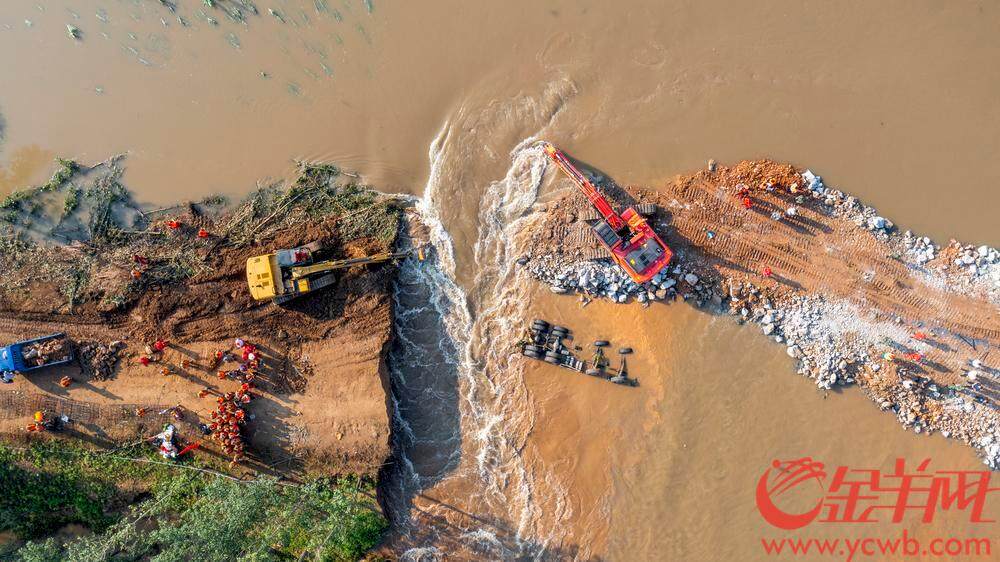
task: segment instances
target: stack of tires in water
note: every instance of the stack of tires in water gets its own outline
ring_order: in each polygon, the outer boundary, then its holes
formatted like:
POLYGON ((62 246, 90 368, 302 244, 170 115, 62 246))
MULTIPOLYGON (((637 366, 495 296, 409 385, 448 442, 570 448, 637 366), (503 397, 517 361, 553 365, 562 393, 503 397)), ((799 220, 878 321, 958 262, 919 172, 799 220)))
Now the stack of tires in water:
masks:
POLYGON ((554 326, 543 320, 537 319, 532 322, 530 330, 530 342, 524 346, 523 353, 527 357, 558 365, 562 364, 567 355, 562 352, 563 345, 561 341, 570 335, 570 329, 558 325, 554 326))

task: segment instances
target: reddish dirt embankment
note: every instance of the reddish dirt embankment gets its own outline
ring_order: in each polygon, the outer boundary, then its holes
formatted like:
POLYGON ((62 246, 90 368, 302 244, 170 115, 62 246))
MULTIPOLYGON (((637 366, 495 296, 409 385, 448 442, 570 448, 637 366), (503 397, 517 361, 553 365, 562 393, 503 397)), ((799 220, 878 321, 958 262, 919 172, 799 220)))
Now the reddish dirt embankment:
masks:
POLYGON ((684 176, 655 189, 622 189, 607 181, 604 189, 622 203, 654 203, 657 208, 650 221, 676 254, 670 267, 650 283, 636 286, 615 266, 590 259, 601 252, 589 230, 589 210, 583 197, 571 190, 544 206, 533 229, 533 245, 526 262, 529 273, 551 285, 554 292, 579 292, 586 295, 646 303, 677 298, 735 315, 742 322, 753 322, 798 360, 798 372, 815 380, 820 387, 857 383, 883 410, 892 410, 903 424, 960 438, 983 451, 989 464, 1000 467, 1000 365, 995 351, 1000 344, 1000 253, 995 248, 966 246, 954 241, 942 247, 900 229, 852 196, 824 186, 819 178, 788 165, 767 161, 750 161, 684 176))
MULTIPOLYGON (((375 474, 389 455, 389 421, 386 386, 385 354, 392 323, 390 287, 394 266, 384 265, 345 270, 334 287, 283 306, 253 301, 246 285, 245 264, 248 257, 317 240, 324 241, 333 256, 354 257, 387 250, 392 243, 370 238, 343 240, 333 217, 285 228, 241 248, 207 242, 191 251, 205 271, 186 282, 151 285, 123 310, 100 311, 99 299, 83 295, 70 313, 59 287, 47 282, 31 283, 23 293, 0 300, 0 341, 5 343, 59 331, 67 332, 83 353, 83 370, 76 364, 17 377, 14 384, 0 387, 0 433, 21 433, 37 408, 74 418, 70 434, 103 443, 134 441, 137 436, 155 434, 164 422, 177 422, 183 441, 202 440, 205 454, 220 454, 212 440, 201 436, 197 424, 211 422, 209 415, 216 405, 216 396, 198 397, 200 389, 232 393, 242 384, 232 378, 221 380, 213 360, 214 352, 233 348, 234 338, 243 338, 257 346, 263 357, 253 401, 245 408, 249 419, 244 432, 251 447, 243 467, 292 473, 303 470, 325 473, 375 474), (159 361, 143 366, 138 360, 158 337, 170 342, 159 361), (179 422, 165 409, 178 405, 184 413, 179 422), (61 377, 69 375, 74 380, 66 389, 58 384, 61 377), (117 355, 108 349, 117 342, 124 344, 117 355)), ((129 282, 130 270, 97 259, 89 277, 110 287, 129 282)), ((79 248, 46 248, 43 253, 57 263, 72 256, 79 248)), ((187 225, 204 219, 187 215, 178 217, 187 225)), ((184 231, 166 235, 191 238, 184 231)), ((235 362, 220 368, 236 369, 235 362)))

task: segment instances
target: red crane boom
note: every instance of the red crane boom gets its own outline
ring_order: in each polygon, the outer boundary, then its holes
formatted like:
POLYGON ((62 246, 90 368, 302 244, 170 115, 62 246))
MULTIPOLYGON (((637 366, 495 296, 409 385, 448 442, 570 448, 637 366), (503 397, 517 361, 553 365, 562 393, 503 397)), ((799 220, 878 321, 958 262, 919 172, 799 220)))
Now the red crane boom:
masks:
POLYGON ((613 208, 607 200, 590 181, 586 179, 583 175, 567 158, 562 152, 546 142, 545 151, 550 157, 577 185, 600 214, 608 223, 611 228, 617 231, 625 227, 625 222, 622 218, 613 208))
POLYGON ((568 159, 565 154, 548 142, 543 142, 544 152, 557 164, 560 169, 570 177, 602 217, 592 228, 598 240, 609 252, 613 260, 628 273, 635 283, 645 283, 668 265, 672 256, 672 251, 660 238, 636 209, 631 207, 619 214, 604 196, 568 159))

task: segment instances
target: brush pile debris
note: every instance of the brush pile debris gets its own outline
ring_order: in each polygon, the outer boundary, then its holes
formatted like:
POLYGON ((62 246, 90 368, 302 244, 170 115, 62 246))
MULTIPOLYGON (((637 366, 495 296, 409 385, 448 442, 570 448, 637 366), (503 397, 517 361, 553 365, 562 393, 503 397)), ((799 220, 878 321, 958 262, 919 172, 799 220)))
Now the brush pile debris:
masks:
POLYGON ((67 360, 71 352, 67 338, 55 338, 29 344, 23 347, 22 354, 26 363, 31 366, 42 366, 50 363, 67 360))
POLYGON ((214 257, 221 249, 252 247, 283 229, 306 220, 333 218, 341 238, 372 238, 385 242, 395 240, 400 210, 398 201, 358 184, 333 165, 300 163, 300 177, 289 187, 277 184, 260 188, 235 207, 227 208, 225 199, 218 196, 163 209, 147 209, 135 201, 122 183, 122 157, 115 157, 89 168, 70 161, 60 161, 60 169, 46 185, 13 193, 0 206, 0 258, 0 266, 6 273, 0 281, 0 302, 15 310, 33 285, 56 285, 62 298, 48 302, 52 313, 78 312, 103 314, 121 311, 148 289, 212 274, 214 257))
POLYGON ((82 374, 90 380, 106 380, 112 378, 117 368, 121 353, 126 347, 123 341, 114 341, 108 344, 103 344, 99 342, 79 342, 77 346, 79 362, 81 367, 82 374))

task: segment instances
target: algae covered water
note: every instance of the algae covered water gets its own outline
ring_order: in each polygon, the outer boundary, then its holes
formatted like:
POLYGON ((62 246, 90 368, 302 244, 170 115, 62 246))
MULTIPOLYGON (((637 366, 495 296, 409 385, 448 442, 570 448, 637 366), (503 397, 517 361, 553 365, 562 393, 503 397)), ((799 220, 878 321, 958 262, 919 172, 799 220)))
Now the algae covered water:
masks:
MULTIPOLYGON (((122 0, 102 2, 13 0, 0 5, 0 191, 45 182, 58 155, 92 163, 126 151, 127 182, 146 202, 166 204, 216 193, 239 196, 295 170, 295 160, 334 161, 385 191, 404 191, 420 198, 414 213, 436 248, 433 270, 403 267, 396 289, 397 337, 391 350, 395 459, 385 477, 386 504, 396 524, 386 549, 405 559, 756 559, 763 525, 753 506, 752 487, 771 459, 808 454, 836 464, 890 468, 896 456, 958 470, 980 467, 972 452, 937 437, 909 435, 853 391, 825 396, 794 374, 790 360, 756 333, 682 305, 649 307, 580 304, 537 287, 519 272, 515 260, 531 239, 527 211, 566 183, 549 173, 531 141, 545 137, 621 183, 650 184, 719 161, 765 156, 807 165, 919 233, 997 245, 1000 165, 993 156, 1000 131, 997 6, 900 2, 850 5, 786 2, 750 6, 734 2, 539 3, 389 2, 350 0, 201 3, 122 0), (523 362, 510 352, 525 323, 538 316, 572 327, 583 341, 602 337, 637 349, 630 366, 641 387, 619 388, 523 362), (66 24, 80 29, 79 39, 67 37, 66 24)), ((954 533, 957 520, 942 519, 924 533, 954 533)), ((878 527, 869 534, 895 533, 899 527, 878 527)))

